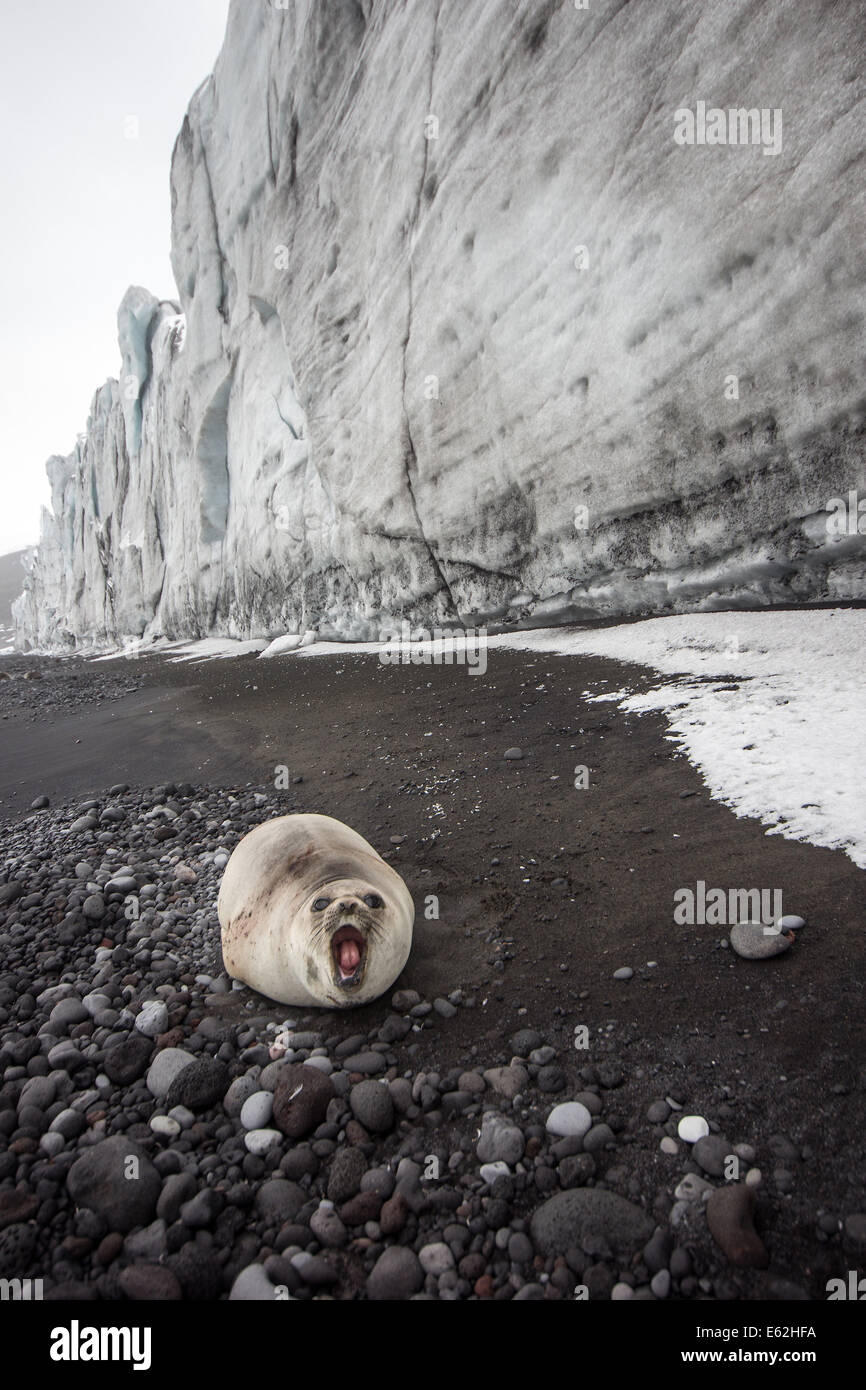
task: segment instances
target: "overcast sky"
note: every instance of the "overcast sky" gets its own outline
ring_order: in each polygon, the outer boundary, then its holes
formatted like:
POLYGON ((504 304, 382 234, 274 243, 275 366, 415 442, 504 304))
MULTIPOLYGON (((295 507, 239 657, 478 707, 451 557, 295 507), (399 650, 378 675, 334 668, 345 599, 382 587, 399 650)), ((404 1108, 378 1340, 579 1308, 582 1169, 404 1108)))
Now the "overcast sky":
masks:
POLYGON ((50 499, 43 463, 51 453, 69 454, 85 424, 93 392, 120 369, 115 312, 128 285, 141 284, 161 298, 177 296, 170 265, 170 155, 191 95, 212 69, 224 33, 229 0, 4 0, 0 9, 0 138, 3 216, 0 220, 0 476, 3 484, 0 514, 0 555, 37 542, 40 504, 50 499))

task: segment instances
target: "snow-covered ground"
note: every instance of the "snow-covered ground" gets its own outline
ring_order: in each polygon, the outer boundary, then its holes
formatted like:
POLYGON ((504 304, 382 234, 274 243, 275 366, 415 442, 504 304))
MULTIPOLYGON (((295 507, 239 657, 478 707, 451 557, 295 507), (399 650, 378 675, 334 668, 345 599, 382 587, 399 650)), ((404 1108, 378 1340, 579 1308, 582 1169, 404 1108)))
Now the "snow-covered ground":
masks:
POLYGON ((156 655, 164 656, 167 660, 178 663, 230 658, 259 653, 268 645, 264 639, 252 640, 239 640, 221 637, 175 642, 142 642, 138 640, 128 641, 116 649, 91 658, 95 661, 109 661, 156 655))
POLYGON ((742 816, 755 817, 768 826, 766 833, 845 851, 858 866, 866 869, 866 688, 863 653, 866 648, 866 610, 833 609, 790 612, 719 612, 667 617, 588 632, 539 631, 489 639, 490 645, 569 653, 590 653, 648 666, 668 678, 643 695, 624 690, 594 695, 631 712, 662 711, 670 726, 670 737, 686 752, 714 796, 742 816))

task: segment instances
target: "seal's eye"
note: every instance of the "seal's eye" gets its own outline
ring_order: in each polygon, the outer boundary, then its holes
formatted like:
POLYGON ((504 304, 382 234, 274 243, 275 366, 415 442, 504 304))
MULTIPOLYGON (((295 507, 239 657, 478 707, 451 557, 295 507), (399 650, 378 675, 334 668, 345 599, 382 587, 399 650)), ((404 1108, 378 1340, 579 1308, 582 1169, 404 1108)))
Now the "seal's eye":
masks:
POLYGON ((312 905, 312 911, 324 911, 330 904, 330 899, 322 897, 315 900, 312 905))
POLYGON ((374 909, 384 906, 382 898, 377 895, 372 893, 365 896, 364 901, 367 906, 374 909))

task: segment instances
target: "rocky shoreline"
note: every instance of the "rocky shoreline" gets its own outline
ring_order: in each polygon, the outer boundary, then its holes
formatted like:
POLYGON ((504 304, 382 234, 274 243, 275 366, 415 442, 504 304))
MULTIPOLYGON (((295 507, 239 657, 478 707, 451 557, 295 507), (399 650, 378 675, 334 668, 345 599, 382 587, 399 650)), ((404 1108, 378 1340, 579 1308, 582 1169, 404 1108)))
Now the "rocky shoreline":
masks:
POLYGON ((142 790, 119 784, 100 797, 40 808, 7 830, 6 869, 0 889, 0 1137, 0 1278, 43 1278, 46 1299, 231 1300, 283 1298, 499 1300, 824 1298, 826 1281, 864 1262, 866 1223, 856 1172, 838 1175, 839 1205, 832 1210, 808 1198, 803 1180, 823 1159, 813 1146, 754 1120, 759 1098, 744 1107, 743 1078, 720 1070, 712 1095, 667 1060, 648 1065, 639 1037, 609 1027, 585 1041, 564 1009, 517 1008, 521 1026, 504 1032, 495 1011, 509 954, 506 938, 493 932, 488 968, 432 999, 413 987, 412 960, 391 999, 344 1013, 290 1011, 231 983, 222 972, 215 904, 220 875, 233 845, 258 821, 308 805, 247 787, 219 791, 186 783, 142 790), (695 1131, 683 1122, 697 1112, 706 1122, 695 1131))

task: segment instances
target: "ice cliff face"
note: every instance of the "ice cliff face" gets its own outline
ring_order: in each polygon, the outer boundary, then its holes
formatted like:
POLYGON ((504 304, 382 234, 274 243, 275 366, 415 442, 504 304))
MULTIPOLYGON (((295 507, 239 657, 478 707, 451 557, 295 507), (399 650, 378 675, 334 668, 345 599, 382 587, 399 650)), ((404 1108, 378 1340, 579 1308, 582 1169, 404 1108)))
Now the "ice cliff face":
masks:
POLYGON ((215 72, 194 95, 172 158, 173 260, 180 305, 131 289, 118 312, 122 374, 95 394, 87 431, 70 457, 49 460, 54 500, 15 615, 23 644, 104 644, 122 636, 267 636, 314 627, 324 635, 369 638, 400 614, 424 623, 663 611, 769 601, 866 596, 866 539, 849 526, 828 534, 826 507, 863 483, 864 345, 862 16, 857 2, 795 7, 752 0, 705 6, 681 0, 504 3, 500 0, 291 0, 235 0, 215 72))

